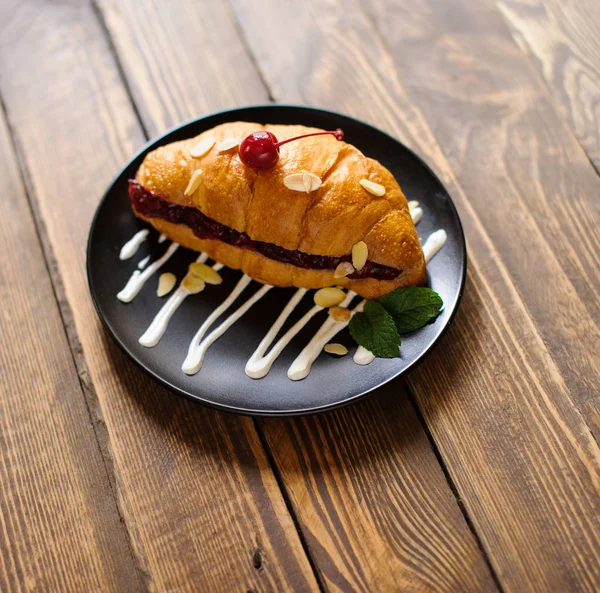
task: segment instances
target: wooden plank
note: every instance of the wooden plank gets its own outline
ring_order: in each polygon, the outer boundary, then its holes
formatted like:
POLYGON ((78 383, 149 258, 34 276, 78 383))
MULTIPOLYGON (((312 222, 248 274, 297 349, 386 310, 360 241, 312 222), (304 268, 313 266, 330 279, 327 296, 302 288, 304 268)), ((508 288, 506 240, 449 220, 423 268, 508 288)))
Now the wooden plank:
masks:
POLYGON ((93 590, 119 593, 145 590, 137 572, 126 533, 121 524, 115 497, 97 443, 93 425, 85 403, 21 180, 4 118, 0 115, 0 178, 2 182, 0 228, 0 268, 2 307, 0 328, 0 591, 7 593, 42 591, 61 593, 93 590))
POLYGON ((497 0, 496 4, 512 30, 515 41, 532 57, 539 72, 548 85, 555 99, 596 169, 600 170, 600 4, 595 0, 580 0, 568 2, 556 0, 497 0))
MULTIPOLYGON (((453 84, 437 62, 421 63, 433 53, 434 39, 454 39, 443 32, 444 17, 457 27, 465 16, 453 16, 450 5, 424 44, 417 41, 419 20, 409 16, 425 4, 429 20, 435 12, 435 3, 388 6, 374 11, 394 23, 385 40, 406 40, 406 48, 395 61, 359 5, 351 0, 324 4, 309 1, 294 5, 273 1, 232 1, 250 48, 259 48, 265 37, 279 49, 274 53, 257 52, 258 63, 277 100, 288 102, 300 101, 345 111, 374 123, 399 137, 433 163, 456 199, 469 242, 470 264, 469 280, 461 310, 443 345, 411 377, 410 383, 441 454, 505 591, 596 591, 600 583, 600 544, 597 523, 600 508, 599 449, 583 419, 596 417, 592 388, 598 385, 594 374, 587 385, 591 408, 579 410, 573 402, 579 397, 576 373, 584 374, 597 363, 596 349, 586 355, 574 335, 597 340, 597 330, 573 286, 554 258, 554 251, 537 238, 532 216, 521 215, 513 198, 510 203, 517 217, 501 219, 493 233, 484 224, 482 201, 497 184, 506 184, 501 175, 487 167, 485 157, 494 153, 494 137, 470 149, 474 159, 468 196, 453 174, 453 161, 446 160, 428 123, 429 117, 440 127, 445 119, 454 124, 455 141, 443 135, 449 147, 466 142, 461 126, 452 119, 460 105, 441 101, 429 110, 427 122, 420 107, 430 106, 436 96, 453 84), (524 252, 538 264, 537 250, 551 258, 552 284, 541 284, 544 278, 533 268, 537 297, 533 294, 532 281, 523 282, 524 252), (415 100, 403 85, 405 71, 412 62, 419 64, 422 78, 442 81, 437 90, 428 86, 429 98, 423 91, 415 100), (551 309, 557 335, 573 351, 560 359, 545 339, 552 328, 542 326, 541 300, 551 309), (521 263, 510 257, 514 247, 501 238, 503 232, 514 241, 532 237, 532 244, 521 245, 521 263), (565 312, 566 303, 581 315, 574 327, 568 327, 572 312, 565 312), (513 223, 522 225, 522 235, 512 237, 513 223), (487 180, 485 193, 472 179, 487 180), (407 21, 400 27, 398 13, 407 21), (581 326, 592 333, 585 337, 581 326)), ((573 181, 579 202, 571 207, 583 211, 595 182, 572 140, 568 151, 550 162, 561 188, 564 176, 573 181), (570 158, 582 180, 573 179, 563 163, 570 158)), ((577 251, 588 238, 572 232, 569 237, 577 251)), ((476 70, 476 55, 462 60, 471 66, 464 85, 476 70)), ((507 212, 500 199, 495 198, 493 211, 507 212)), ((495 40, 483 34, 481 51, 495 40)), ((468 161, 457 172, 467 181, 468 161)), ((541 133, 527 124, 522 130, 535 135, 541 133)), ((543 199, 536 176, 532 189, 543 199)), ((491 122, 471 127, 494 130, 491 122)), ((552 234, 567 233, 559 224, 552 234)), ((568 239, 561 237, 560 250, 568 239)))
POLYGON ((116 0, 98 0, 103 19, 116 44, 120 55, 126 57, 124 63, 134 99, 138 107, 143 121, 151 136, 202 114, 234 107, 249 102, 264 103, 269 101, 268 94, 244 46, 236 28, 235 17, 226 2, 206 2, 201 7, 194 1, 162 2, 158 0, 145 0, 141 2, 120 2, 116 0))
POLYGON ((321 416, 286 421, 269 419, 261 421, 267 441, 304 532, 306 540, 329 591, 442 591, 481 592, 498 590, 474 540, 467 532, 464 521, 401 382, 397 382, 382 389, 378 395, 360 404, 321 416))
MULTIPOLYGON (((261 424, 307 541, 310 551, 328 591, 364 590, 393 591, 496 591, 495 586, 474 539, 468 529, 412 407, 401 385, 395 384, 377 399, 356 407, 318 417, 291 421, 269 420, 261 424)), ((151 85, 146 82, 152 73, 166 70, 167 61, 159 45, 145 43, 143 39, 160 37, 164 21, 171 18, 168 28, 179 32, 172 40, 170 62, 177 63, 185 59, 201 62, 203 56, 215 50, 210 39, 206 45, 197 41, 205 36, 193 34, 200 25, 192 15, 194 2, 181 2, 176 15, 163 3, 150 4, 143 18, 144 26, 138 29, 137 2, 105 0, 100 4, 129 80, 148 129, 159 131, 164 123, 168 125, 217 105, 221 95, 198 97, 194 84, 178 87, 177 97, 163 88, 164 82, 156 78, 151 85), (159 97, 166 97, 162 111, 150 107, 159 103, 159 97), (170 120, 163 122, 161 113, 173 114, 170 120), (138 64, 144 64, 145 72, 140 71, 138 64)), ((211 4, 209 21, 223 23, 233 26, 229 11, 220 4, 211 4)), ((255 103, 266 100, 265 91, 248 84, 242 101, 255 103)), ((237 58, 231 66, 232 79, 248 75, 249 63, 237 58)), ((219 25, 223 38, 230 37, 219 25)))
POLYGON ((157 386, 127 360, 101 329, 89 297, 85 272, 85 244, 93 211, 110 178, 144 140, 96 17, 86 3, 30 1, 1 5, 0 20, 4 25, 0 39, 0 88, 21 154, 53 265, 81 374, 107 433, 103 446, 111 460, 123 518, 149 591, 318 591, 318 587, 251 420, 218 414, 176 397, 157 386))

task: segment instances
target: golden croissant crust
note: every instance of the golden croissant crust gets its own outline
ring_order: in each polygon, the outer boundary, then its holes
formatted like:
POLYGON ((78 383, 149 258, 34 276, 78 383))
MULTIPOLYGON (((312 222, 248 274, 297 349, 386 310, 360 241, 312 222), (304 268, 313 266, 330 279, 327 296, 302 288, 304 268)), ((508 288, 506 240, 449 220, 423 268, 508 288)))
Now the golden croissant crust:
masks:
POLYGON ((218 126, 194 138, 162 146, 147 155, 138 171, 130 192, 135 213, 173 241, 192 249, 205 252, 212 258, 231 268, 239 269, 258 281, 271 285, 316 288, 335 285, 347 287, 366 298, 376 298, 400 286, 421 284, 425 281, 426 269, 421 245, 410 215, 406 198, 391 173, 377 161, 366 157, 356 148, 331 136, 307 137, 282 146, 278 163, 267 171, 258 171, 241 163, 236 147, 219 153, 218 144, 227 138, 242 138, 260 129, 271 131, 280 140, 320 130, 302 126, 264 125, 248 122, 234 122, 218 126), (304 254, 311 256, 326 256, 316 268, 324 266, 323 261, 348 260, 354 245, 360 241, 367 243, 369 264, 362 275, 373 270, 374 277, 334 278, 334 269, 311 269, 266 256, 273 245, 296 258, 304 254), (321 187, 309 193, 288 189, 284 183, 285 177, 305 170, 322 179, 321 187), (226 230, 227 241, 208 237, 180 221, 199 218, 226 230), (169 204, 171 214, 176 210, 182 214, 180 218, 162 216, 158 211, 152 212, 135 198, 144 192, 169 204), (215 145, 202 157, 193 157, 189 152, 203 139, 215 139, 215 145), (358 182, 367 179, 385 187, 386 193, 380 197, 371 194, 358 182), (198 187, 190 196, 185 193, 192 176, 197 169, 202 170, 198 187), (263 247, 257 251, 252 242, 263 247))

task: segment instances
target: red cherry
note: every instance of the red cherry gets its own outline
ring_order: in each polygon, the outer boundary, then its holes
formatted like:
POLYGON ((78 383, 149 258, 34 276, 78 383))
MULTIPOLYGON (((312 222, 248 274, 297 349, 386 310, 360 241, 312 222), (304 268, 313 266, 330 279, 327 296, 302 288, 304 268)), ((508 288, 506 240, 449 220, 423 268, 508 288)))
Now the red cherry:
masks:
POLYGON ((261 130, 252 133, 245 138, 240 144, 239 149, 240 160, 245 164, 254 168, 263 170, 268 169, 274 166, 278 160, 279 156, 279 150, 277 144, 277 137, 269 131, 261 130))
POLYGON ((279 158, 279 147, 287 143, 303 138, 313 136, 330 134, 335 136, 337 140, 342 141, 345 133, 339 128, 333 131, 325 131, 306 134, 287 139, 283 141, 279 142, 274 134, 265 130, 256 131, 247 136, 240 144, 239 149, 240 160, 246 165, 258 169, 265 170, 273 167, 277 162, 279 158))

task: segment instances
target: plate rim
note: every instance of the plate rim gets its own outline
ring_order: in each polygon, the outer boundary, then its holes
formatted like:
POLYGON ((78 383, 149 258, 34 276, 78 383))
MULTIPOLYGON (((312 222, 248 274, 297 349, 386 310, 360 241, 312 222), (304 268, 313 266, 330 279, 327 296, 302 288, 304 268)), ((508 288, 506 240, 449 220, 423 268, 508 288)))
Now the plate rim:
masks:
POLYGON ((86 245, 86 273, 90 295, 96 312, 103 326, 111 338, 132 361, 161 385, 177 395, 216 410, 238 415, 256 417, 291 417, 312 415, 330 411, 354 404, 374 394, 380 389, 412 371, 428 357, 444 337, 454 320, 462 300, 467 276, 468 258, 464 228, 454 201, 450 193, 430 166, 413 150, 398 139, 375 126, 358 118, 335 111, 305 105, 283 104, 267 104, 250 105, 214 111, 171 127, 162 133, 147 141, 119 170, 108 185, 97 205, 89 227, 86 245), (156 146, 166 137, 175 132, 209 118, 245 111, 264 109, 290 109, 314 112, 345 118, 375 130, 399 145, 419 161, 446 192, 451 210, 457 222, 460 233, 459 243, 463 258, 462 273, 454 306, 445 324, 432 342, 406 367, 388 377, 385 381, 343 400, 315 407, 290 410, 257 410, 218 403, 179 388, 171 384, 129 350, 105 317, 101 310, 95 288, 92 283, 92 273, 90 261, 92 246, 92 236, 102 207, 118 181, 128 167, 145 152, 156 146))

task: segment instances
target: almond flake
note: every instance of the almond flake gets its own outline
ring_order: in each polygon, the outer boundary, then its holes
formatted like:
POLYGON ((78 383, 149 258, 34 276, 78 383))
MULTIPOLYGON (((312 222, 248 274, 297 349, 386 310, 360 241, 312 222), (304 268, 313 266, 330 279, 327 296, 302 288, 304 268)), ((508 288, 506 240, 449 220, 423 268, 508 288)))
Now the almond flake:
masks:
POLYGON ((190 155, 193 157, 198 158, 202 157, 208 153, 211 149, 215 143, 215 138, 208 138, 202 140, 195 145, 190 151, 190 155))
POLYGON ((202 169, 197 169, 193 173, 187 186, 184 192, 185 195, 190 196, 197 190, 200 184, 201 180, 202 173, 202 169))
POLYGON ((309 193, 318 189, 322 183, 321 179, 317 176, 304 170, 299 173, 290 174, 283 179, 284 185, 290 190, 309 193))
POLYGON ((344 307, 336 306, 330 308, 328 312, 333 319, 338 322, 346 322, 350 320, 351 316, 351 311, 344 307))
POLYGON ((339 279, 350 275, 355 272, 354 266, 349 262, 340 262, 336 268, 334 272, 334 278, 339 279))
POLYGON ((364 241, 360 241, 354 245, 352 249, 352 261, 353 265, 356 270, 361 270, 367 262, 368 256, 368 247, 364 241))
POLYGON ((346 293, 341 289, 333 287, 326 287, 328 288, 323 288, 317 291, 314 296, 314 301, 316 305, 325 308, 333 307, 340 304, 346 298, 346 293))
POLYGON ((182 285, 192 294, 196 294, 204 290, 205 286, 205 282, 201 279, 191 274, 187 274, 183 281, 182 280, 182 285))
POLYGON ((164 296, 172 290, 176 283, 176 276, 172 273, 168 272, 160 275, 158 285, 157 292, 157 296, 160 297, 164 296))
POLYGON ((192 275, 199 278, 208 284, 215 285, 221 284, 223 280, 221 276, 217 271, 203 263, 195 262, 189 265, 189 270, 192 275))
POLYGON ((309 173, 303 169, 302 174, 302 180, 306 193, 310 193, 312 185, 309 173))
POLYGON ((324 351, 330 354, 333 354, 341 356, 348 354, 348 349, 341 344, 337 343, 330 343, 324 346, 324 351))
POLYGON ((419 202, 415 200, 412 200, 408 202, 408 206, 409 210, 411 210, 416 208, 419 206, 419 202))
POLYGON ((227 138, 217 144, 216 148, 218 152, 225 152, 239 145, 239 138, 227 138))
POLYGON ((379 197, 385 195, 386 191, 385 187, 377 183, 371 181, 367 179, 361 179, 359 182, 362 187, 367 191, 372 194, 379 197))

